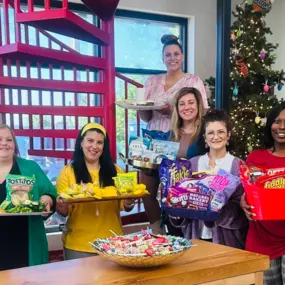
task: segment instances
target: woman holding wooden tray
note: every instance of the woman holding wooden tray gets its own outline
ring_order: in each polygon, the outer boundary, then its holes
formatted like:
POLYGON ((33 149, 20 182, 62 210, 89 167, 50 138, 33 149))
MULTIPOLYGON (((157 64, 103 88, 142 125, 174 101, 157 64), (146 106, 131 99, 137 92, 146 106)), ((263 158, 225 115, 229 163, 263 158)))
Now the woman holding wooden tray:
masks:
MULTIPOLYGON (((68 216, 66 227, 63 233, 64 255, 66 260, 91 256, 95 255, 94 251, 89 243, 94 241, 97 238, 104 238, 112 235, 111 231, 122 235, 122 228, 120 216, 120 210, 131 211, 134 206, 134 201, 129 199, 122 202, 116 201, 107 201, 88 203, 68 204, 58 197, 57 210, 62 216, 68 216)), ((111 157, 108 134, 102 125, 95 123, 89 123, 84 126, 80 132, 77 138, 71 164, 64 167, 59 176, 57 181, 56 188, 58 193, 62 192, 67 188, 74 184, 89 183, 97 183, 101 187, 114 186, 114 181, 112 178, 122 171, 119 167, 114 164, 111 157)))
MULTIPOLYGON (((184 60, 183 48, 176 36, 172 35, 165 35, 160 39, 163 45, 162 52, 162 58, 167 70, 167 74, 160 74, 151 76, 146 80, 145 85, 146 100, 153 100, 155 104, 165 102, 165 107, 159 110, 143 111, 139 111, 141 119, 148 123, 147 130, 159 131, 166 133, 171 130, 171 117, 175 107, 175 96, 183 87, 193 87, 199 91, 201 95, 201 102, 205 109, 209 108, 205 89, 203 81, 196 75, 184 73, 182 69, 182 64, 184 60)), ((150 195, 144 198, 144 202, 146 213, 149 219, 150 226, 154 232, 161 233, 160 224, 160 213, 161 215, 159 204, 156 199, 159 182, 158 174, 154 172, 150 174, 142 172, 141 175, 141 182, 146 185, 148 190, 150 191, 150 195)))
MULTIPOLYGON (((1 229, 0 238, 0 270, 8 270, 17 268, 44 264, 48 262, 48 247, 44 224, 44 218, 40 215, 36 216, 29 213, 25 216, 20 213, 15 213, 6 215, 7 213, 0 216, 0 225, 1 229)), ((28 185, 33 185, 30 196, 33 202, 40 202, 45 204, 45 211, 48 212, 54 211, 56 199, 56 192, 54 187, 40 167, 36 162, 19 157, 19 150, 15 136, 9 126, 0 124, 0 204, 4 203, 8 196, 9 180, 6 175, 15 175, 20 182, 13 184, 14 191, 17 183, 19 187, 23 187, 27 193, 28 185), (23 186, 24 181, 30 181, 34 179, 33 184, 27 183, 23 186)))

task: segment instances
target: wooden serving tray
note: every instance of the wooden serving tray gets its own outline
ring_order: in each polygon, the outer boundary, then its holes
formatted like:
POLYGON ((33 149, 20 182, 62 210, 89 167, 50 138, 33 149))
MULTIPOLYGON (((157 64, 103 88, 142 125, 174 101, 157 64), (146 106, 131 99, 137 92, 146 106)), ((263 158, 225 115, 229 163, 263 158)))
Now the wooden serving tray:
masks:
POLYGON ((92 197, 88 198, 70 199, 64 199, 60 198, 66 203, 72 204, 79 203, 87 203, 94 202, 111 201, 119 200, 132 199, 137 199, 142 198, 150 194, 145 194, 141 195, 120 195, 116 196, 102 197, 102 199, 97 199, 92 197))
POLYGON ((11 216, 46 216, 51 214, 53 212, 31 212, 27 213, 2 213, 1 212, 0 217, 11 216))

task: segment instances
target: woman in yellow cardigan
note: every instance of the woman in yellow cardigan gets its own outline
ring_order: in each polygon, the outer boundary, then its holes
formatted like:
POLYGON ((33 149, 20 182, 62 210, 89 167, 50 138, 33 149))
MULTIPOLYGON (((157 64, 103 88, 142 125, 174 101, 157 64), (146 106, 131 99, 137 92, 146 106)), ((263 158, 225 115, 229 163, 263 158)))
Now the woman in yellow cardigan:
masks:
MULTIPOLYGON (((75 204, 68 205, 58 198, 57 202, 57 211, 64 216, 68 216, 66 227, 63 233, 64 255, 66 260, 91 256, 95 254, 88 241, 93 241, 97 238, 102 238, 112 236, 111 230, 118 234, 122 234, 122 228, 120 216, 120 210, 131 211, 134 205, 134 200, 126 200, 122 203, 115 201, 104 201, 100 202, 75 204)), ((105 129, 102 125, 95 123, 89 123, 84 126, 77 137, 73 158, 71 164, 64 167, 57 180, 56 187, 58 193, 62 192, 66 188, 74 184, 93 182, 98 183, 102 187, 113 186, 114 182, 112 178, 116 176, 117 172, 121 172, 120 168, 113 163, 110 152, 109 142, 109 138, 105 129)))

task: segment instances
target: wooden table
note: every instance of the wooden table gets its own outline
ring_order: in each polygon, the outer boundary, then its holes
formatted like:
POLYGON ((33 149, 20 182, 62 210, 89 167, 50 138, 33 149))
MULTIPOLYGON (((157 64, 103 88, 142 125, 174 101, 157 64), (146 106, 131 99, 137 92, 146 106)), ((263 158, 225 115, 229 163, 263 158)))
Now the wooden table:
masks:
POLYGON ((199 245, 197 247, 193 247, 180 258, 176 261, 164 267, 153 269, 131 269, 114 264, 99 257, 93 257, 32 267, 0 272, 0 284, 7 285, 111 285, 126 285, 130 284, 149 285, 191 285, 195 284, 206 285, 244 285, 255 284, 259 285, 263 284, 263 270, 269 269, 269 257, 240 250, 197 240, 192 242, 199 245))

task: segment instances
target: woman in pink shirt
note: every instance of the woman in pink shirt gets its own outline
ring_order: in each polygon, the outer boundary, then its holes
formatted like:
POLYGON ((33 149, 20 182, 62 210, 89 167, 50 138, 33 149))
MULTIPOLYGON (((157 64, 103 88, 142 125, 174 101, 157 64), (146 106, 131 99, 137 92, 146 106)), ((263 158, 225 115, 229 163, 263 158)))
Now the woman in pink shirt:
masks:
POLYGON ((201 92, 203 104, 205 109, 209 108, 207 100, 207 97, 203 81, 197 76, 185 73, 182 70, 182 65, 184 58, 182 47, 178 41, 177 37, 173 35, 164 35, 161 39, 163 46, 162 54, 163 56, 163 61, 167 68, 167 73, 151 76, 145 81, 146 97, 147 100, 152 100, 156 103, 164 102, 166 106, 162 110, 148 111, 140 111, 139 113, 142 120, 148 122, 147 130, 156 130, 166 132, 170 131, 170 123, 173 105, 173 100, 178 91, 184 87, 194 87, 201 92))
MULTIPOLYGON (((203 81, 198 76, 187 74, 182 71, 182 64, 184 60, 183 49, 176 36, 172 35, 165 35, 160 39, 163 45, 162 54, 163 61, 167 68, 167 73, 152 76, 147 79, 145 83, 146 95, 146 100, 152 100, 156 103, 164 102, 166 106, 162 109, 153 111, 141 111, 139 112, 141 119, 148 123, 147 129, 165 132, 170 131, 172 110, 174 107, 174 99, 176 94, 184 87, 194 87, 201 93, 203 105, 205 109, 208 109, 207 97, 203 81)), ((144 199, 145 210, 153 230, 158 233, 160 232, 160 207, 156 198, 159 182, 158 173, 156 172, 149 173, 141 172, 141 182, 145 184, 150 193, 151 194, 144 199)))

